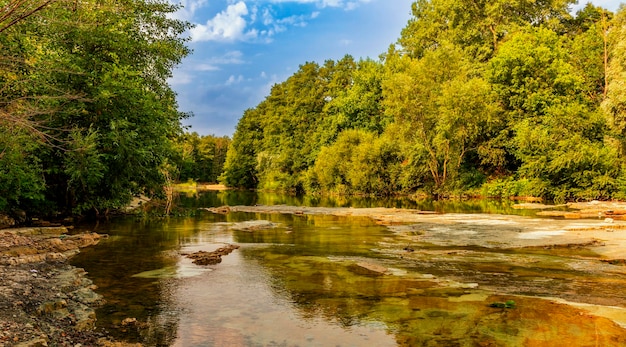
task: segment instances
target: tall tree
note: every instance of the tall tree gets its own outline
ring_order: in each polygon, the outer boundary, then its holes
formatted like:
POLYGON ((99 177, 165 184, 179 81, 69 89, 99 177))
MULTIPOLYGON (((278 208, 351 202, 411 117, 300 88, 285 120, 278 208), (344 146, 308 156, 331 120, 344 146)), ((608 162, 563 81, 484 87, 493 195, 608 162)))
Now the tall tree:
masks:
POLYGON ((436 191, 444 188, 450 177, 456 176, 468 151, 476 149, 476 141, 481 133, 486 130, 492 111, 489 104, 490 92, 489 86, 478 74, 462 50, 450 44, 444 44, 436 50, 427 52, 419 59, 406 55, 398 55, 391 51, 387 59, 389 74, 384 82, 384 104, 386 110, 404 130, 405 140, 413 147, 411 165, 423 166, 427 168, 436 191))
POLYGON ((470 56, 483 61, 490 58, 506 35, 528 24, 539 25, 556 25, 564 18, 568 18, 568 7, 576 0, 518 0, 514 1, 496 0, 473 0, 465 1, 443 0, 418 0, 413 3, 412 8, 413 17, 409 21, 408 25, 403 29, 399 42, 405 51, 415 57, 421 57, 425 51, 435 49, 446 41, 460 46, 467 50, 470 56))
POLYGON ((98 212, 123 205, 137 193, 158 194, 164 182, 163 166, 171 151, 172 140, 180 131, 180 120, 183 115, 176 110, 175 95, 167 83, 173 67, 189 52, 180 35, 188 28, 189 24, 167 17, 178 8, 164 1, 136 0, 123 2, 107 0, 103 1, 55 1, 39 12, 3 31, 1 40, 5 55, 3 97, 7 101, 1 106, 9 115, 28 114, 29 124, 37 124, 39 135, 46 145, 40 157, 47 186, 48 199, 57 203, 59 208, 81 213, 89 210, 98 212))
POLYGON ((616 171, 614 164, 617 154, 609 147, 605 146, 605 124, 586 91, 585 77, 571 63, 565 38, 546 28, 530 28, 513 35, 510 40, 503 44, 497 55, 491 60, 488 75, 503 108, 503 117, 508 120, 512 136, 509 143, 509 150, 519 160, 518 177, 543 180, 552 189, 546 195, 559 200, 575 197, 582 198, 596 198, 607 197, 615 188, 616 171))
POLYGON ((619 140, 622 145, 622 153, 626 148, 626 82, 626 47, 626 6, 621 5, 612 22, 609 40, 610 42, 609 59, 607 74, 607 90, 606 97, 602 104, 602 108, 607 116, 614 134, 619 140))

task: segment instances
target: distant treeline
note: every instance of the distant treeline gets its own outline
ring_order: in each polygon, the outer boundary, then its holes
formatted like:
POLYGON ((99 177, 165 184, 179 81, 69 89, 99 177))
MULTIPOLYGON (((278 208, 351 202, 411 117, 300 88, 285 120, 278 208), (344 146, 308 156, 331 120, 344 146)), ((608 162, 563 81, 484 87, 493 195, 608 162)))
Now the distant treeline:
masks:
POLYGON ((178 181, 182 182, 189 181, 212 183, 216 183, 223 170, 224 165, 228 148, 231 142, 229 137, 219 137, 211 135, 201 136, 194 132, 182 135, 178 141, 178 151, 179 155, 178 166, 178 181))
POLYGON ((616 13, 589 4, 573 16, 568 8, 576 1, 562 0, 533 1, 475 0, 470 1, 418 0, 412 6, 413 15, 396 43, 378 60, 355 60, 349 56, 322 64, 306 63, 291 77, 273 87, 269 96, 257 106, 246 111, 238 124, 226 161, 222 181, 229 186, 291 191, 381 195, 421 192, 437 195, 472 194, 487 196, 533 196, 556 200, 626 198, 626 9, 623 5, 616 13))

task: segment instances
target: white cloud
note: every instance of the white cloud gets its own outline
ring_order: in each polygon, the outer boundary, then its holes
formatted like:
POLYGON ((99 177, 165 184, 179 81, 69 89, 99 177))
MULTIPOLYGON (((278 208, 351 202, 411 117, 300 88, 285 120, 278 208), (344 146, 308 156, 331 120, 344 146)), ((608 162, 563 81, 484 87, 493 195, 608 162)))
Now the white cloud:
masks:
POLYGON ((243 58, 243 54, 242 52, 238 50, 233 50, 235 51, 230 51, 221 56, 211 58, 210 62, 214 64, 243 64, 244 62, 243 58))
POLYGON ((213 18, 207 21, 206 25, 200 24, 190 30, 192 40, 197 41, 229 41, 244 40, 254 38, 258 35, 258 31, 254 29, 246 31, 247 22, 245 18, 249 13, 248 9, 244 1, 240 1, 230 5, 223 11, 219 13, 213 18))
POLYGON ((181 5, 183 7, 171 16, 175 17, 173 18, 190 21, 194 18, 196 12, 200 9, 204 7, 208 4, 208 0, 169 0, 170 3, 177 5, 181 5))
POLYGON ((269 0, 270 3, 286 3, 309 4, 314 4, 320 8, 333 7, 342 8, 346 10, 352 10, 356 8, 363 3, 368 3, 372 0, 269 0))
POLYGON ((244 77, 241 75, 236 76, 232 75, 231 75, 225 83, 226 86, 230 86, 231 85, 240 83, 244 81, 244 77))

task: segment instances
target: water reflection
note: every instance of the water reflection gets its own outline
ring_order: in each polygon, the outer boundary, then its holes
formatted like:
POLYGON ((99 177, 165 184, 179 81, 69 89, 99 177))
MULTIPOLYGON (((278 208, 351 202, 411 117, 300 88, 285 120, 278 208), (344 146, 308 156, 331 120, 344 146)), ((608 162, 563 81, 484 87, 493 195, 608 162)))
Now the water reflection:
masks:
MULTIPOLYGON (((572 261, 572 256, 592 257, 581 250, 576 254, 537 250, 502 251, 473 248, 458 249, 451 245, 413 244, 417 251, 409 255, 403 249, 407 242, 400 235, 365 218, 326 216, 233 213, 219 216, 206 212, 192 217, 147 220, 121 219, 99 226, 95 231, 112 235, 98 246, 86 249, 74 260, 74 264, 85 268, 109 303, 98 311, 98 324, 125 340, 141 342, 150 346, 537 346, 565 345, 578 346, 590 345, 617 346, 626 344, 626 331, 610 320, 589 315, 577 307, 549 302, 536 296, 580 297, 586 291, 600 293, 608 300, 624 307, 624 297, 618 289, 626 285, 623 275, 593 273, 579 260, 572 261), (224 257, 221 264, 200 268, 181 255, 200 250, 210 251, 229 243, 237 243, 241 248, 224 257), (271 230, 238 230, 235 224, 249 220, 264 220, 276 224, 271 230), (143 324, 134 328, 122 326, 123 318, 136 318, 143 324), (515 308, 493 307, 489 304, 515 300, 515 308), (363 264, 377 265, 387 270, 385 275, 370 271, 363 264)), ((239 199, 255 203, 295 203, 288 197, 253 195, 249 192, 221 192, 181 198, 180 202, 198 208, 242 203, 239 199)), ((486 203, 461 212, 477 212, 500 207, 486 203)), ((466 205, 453 205, 442 209, 460 209, 466 205)), ((614 310, 618 316, 625 310, 618 308, 614 310)), ((423 228, 441 227, 434 224, 423 228)))
POLYGON ((235 190, 200 192, 192 190, 179 192, 176 199, 179 206, 191 208, 214 207, 227 205, 231 206, 238 205, 278 205, 324 207, 344 207, 365 208, 380 207, 393 208, 416 209, 427 211, 435 211, 441 213, 475 213, 533 215, 535 211, 525 210, 519 210, 511 207, 516 203, 510 200, 488 199, 449 200, 415 199, 408 196, 384 197, 326 196, 310 196, 292 195, 268 192, 262 192, 243 190, 235 190))

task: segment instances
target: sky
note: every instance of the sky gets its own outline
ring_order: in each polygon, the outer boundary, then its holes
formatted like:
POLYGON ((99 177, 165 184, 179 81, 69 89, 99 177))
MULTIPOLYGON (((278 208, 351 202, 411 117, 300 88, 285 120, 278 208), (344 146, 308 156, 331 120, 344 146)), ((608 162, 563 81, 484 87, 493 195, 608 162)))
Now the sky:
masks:
MULTIPOLYGON (((168 0, 184 7, 173 16, 192 23, 196 26, 186 34, 192 39, 188 44, 193 51, 175 70, 169 82, 178 95, 179 110, 194 114, 183 122, 189 132, 196 132, 201 135, 232 136, 238 121, 246 109, 255 107, 268 95, 273 85, 284 81, 298 70, 299 66, 307 62, 316 62, 320 64, 329 59, 338 60, 348 54, 356 59, 377 58, 396 42, 410 17, 412 0, 168 0)), ((593 0, 592 3, 614 11, 618 8, 620 0, 593 0)))

